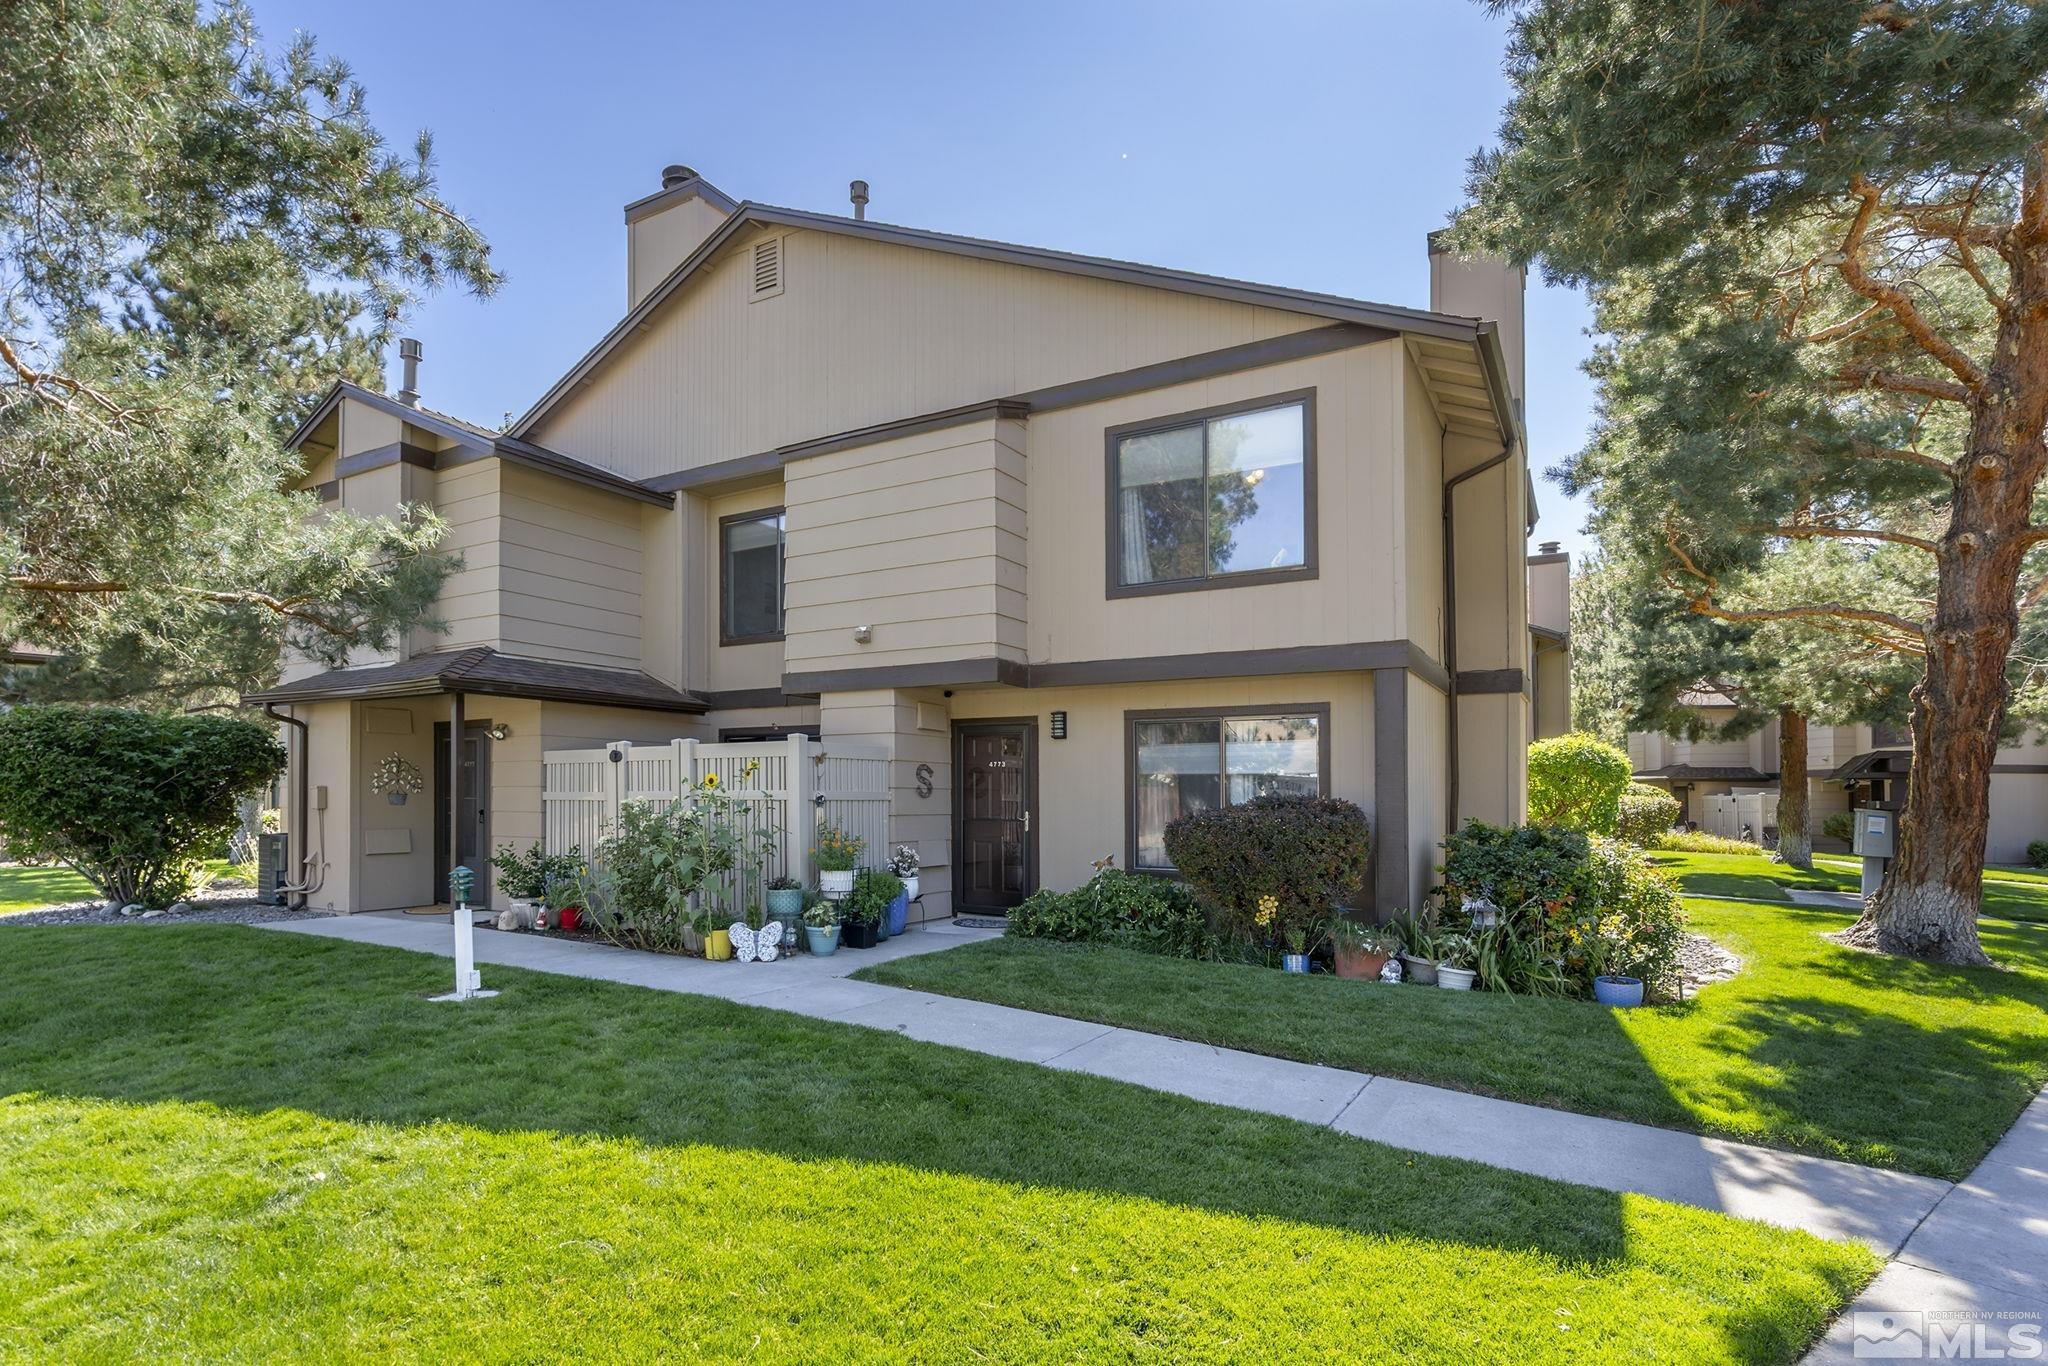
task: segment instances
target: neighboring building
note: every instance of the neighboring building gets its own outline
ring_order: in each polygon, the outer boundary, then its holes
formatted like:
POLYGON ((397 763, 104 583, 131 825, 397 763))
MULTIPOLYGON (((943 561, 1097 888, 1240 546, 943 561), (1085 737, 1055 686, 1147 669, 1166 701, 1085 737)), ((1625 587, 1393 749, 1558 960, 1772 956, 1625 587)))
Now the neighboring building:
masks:
POLYGON ((1529 679, 1529 739, 1545 739, 1567 733, 1571 728, 1569 628, 1570 612, 1570 562, 1557 541, 1544 542, 1536 555, 1528 557, 1529 679))
MULTIPOLYGON (((1730 807, 1724 802, 1717 814, 1712 798, 1764 795, 1763 821, 1775 826, 1775 802, 1781 791, 1779 724, 1775 719, 1743 739, 1688 741, 1679 737, 1631 731, 1627 744, 1636 779, 1669 789, 1681 803, 1685 819, 1709 830, 1728 824, 1730 807)), ((1809 724, 1807 781, 1811 831, 1816 849, 1846 851, 1847 842, 1825 837, 1822 827, 1828 816, 1860 807, 1900 808, 1904 803, 1912 753, 1909 733, 1887 727, 1863 725, 1828 726, 1809 724)), ((2028 743, 2003 746, 1994 767, 1986 858, 1993 863, 2023 863, 2027 842, 2048 835, 2048 746, 2028 743)), ((1735 715, 1734 703, 1723 693, 1706 684, 1680 698, 1711 724, 1723 724, 1735 715)), ((1758 808, 1743 802, 1737 826, 1749 826, 1749 839, 1762 835, 1762 823, 1750 817, 1758 808)), ((1716 831, 1744 837, 1737 828, 1716 831)))
MULTIPOLYGON (((448 727, 465 719, 456 858, 475 864, 497 844, 541 835, 541 753, 607 742, 811 733, 893 756, 892 837, 921 851, 927 916, 1006 909, 1037 885, 1076 886, 1105 854, 1124 866, 1163 868, 1162 826, 1181 810, 1273 791, 1327 792, 1360 802, 1374 817, 1376 873, 1366 895, 1383 908, 1412 904, 1430 882, 1440 837, 1457 819, 1523 816, 1526 742, 1562 698, 1533 672, 1531 632, 1524 545, 1535 514, 1522 434, 1522 272, 1431 252, 1431 309, 1410 309, 732 200, 685 168, 671 167, 660 192, 627 206, 627 309, 623 320, 515 423, 489 431, 399 399, 339 385, 296 435, 309 487, 334 505, 379 514, 413 501, 438 507, 465 562, 440 600, 447 634, 415 632, 400 651, 325 673, 299 667, 253 698, 302 723, 293 758, 314 791, 290 832, 325 868, 313 904, 360 911, 432 903, 449 859, 448 727), (402 807, 368 797, 367 776, 392 753, 433 781, 433 793, 402 807)), ((1534 636, 1551 658, 1563 618, 1534 636)))

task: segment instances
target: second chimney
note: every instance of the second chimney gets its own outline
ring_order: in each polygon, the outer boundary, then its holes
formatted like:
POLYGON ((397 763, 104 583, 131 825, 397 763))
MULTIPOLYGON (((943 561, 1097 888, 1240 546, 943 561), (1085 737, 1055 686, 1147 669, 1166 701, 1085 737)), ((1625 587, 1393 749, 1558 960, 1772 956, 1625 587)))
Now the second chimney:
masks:
POLYGON ((850 182, 849 193, 856 220, 864 220, 866 215, 866 207, 869 201, 869 184, 863 180, 857 179, 850 182))
POLYGON ((422 354, 421 343, 413 337, 400 338, 399 349, 403 370, 402 386, 396 397, 399 402, 409 407, 419 406, 418 372, 422 354))

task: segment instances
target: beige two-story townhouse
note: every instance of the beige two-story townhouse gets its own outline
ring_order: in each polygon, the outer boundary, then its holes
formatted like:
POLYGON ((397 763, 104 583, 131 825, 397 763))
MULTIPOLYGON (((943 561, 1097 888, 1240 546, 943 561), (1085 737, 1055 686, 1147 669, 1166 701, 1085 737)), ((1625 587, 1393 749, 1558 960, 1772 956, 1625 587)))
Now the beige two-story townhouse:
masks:
POLYGON ((1532 708, 1532 637, 1525 545, 1535 515, 1521 427, 1523 282, 1519 270, 1433 253, 1427 311, 733 200, 686 168, 670 167, 659 192, 628 205, 627 305, 621 321, 519 419, 494 432, 422 408, 410 384, 396 399, 341 385, 296 434, 310 488, 331 504, 378 513, 416 502, 438 508, 464 561, 439 603, 447 628, 337 671, 294 670, 254 698, 286 723, 292 752, 291 866, 312 868, 311 905, 358 911, 433 903, 447 865, 541 835, 542 753, 622 741, 749 739, 799 732, 883 751, 893 760, 889 836, 920 851, 926 916, 1003 910, 1037 887, 1078 885, 1096 860, 1169 872, 1161 831, 1181 810, 1273 792, 1325 792, 1357 801, 1373 816, 1376 871, 1361 897, 1384 910, 1413 903, 1430 883, 1439 839, 1461 818, 1520 819, 1532 708), (420 774, 420 795, 403 804, 372 792, 371 775, 394 756, 420 774))

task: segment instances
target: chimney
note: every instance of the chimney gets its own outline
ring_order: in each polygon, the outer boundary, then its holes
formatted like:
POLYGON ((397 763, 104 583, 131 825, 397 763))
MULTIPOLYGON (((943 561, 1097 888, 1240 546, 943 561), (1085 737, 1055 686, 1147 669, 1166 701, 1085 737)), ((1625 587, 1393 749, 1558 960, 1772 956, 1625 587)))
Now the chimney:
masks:
POLYGON ((678 163, 666 165, 660 173, 660 190, 627 204, 624 213, 628 236, 628 308, 638 305, 737 209, 738 204, 706 180, 691 166, 678 163))
POLYGON ((1508 373, 1507 382, 1520 417, 1526 396, 1524 310, 1525 270, 1499 257, 1462 258, 1452 255, 1442 241, 1442 233, 1430 233, 1428 245, 1430 268, 1430 310, 1437 312, 1476 318, 1496 324, 1508 373))
POLYGON ((397 396, 399 402, 409 407, 418 407, 420 398, 418 386, 418 372, 422 354, 421 342, 414 338, 400 338, 399 351, 403 367, 403 382, 397 396))
POLYGON ((1553 540, 1539 543, 1539 554, 1546 556, 1558 554, 1562 543, 1553 540))
POLYGON ((866 207, 869 201, 869 187, 866 181, 857 179, 850 182, 849 193, 856 220, 864 220, 866 215, 866 207))

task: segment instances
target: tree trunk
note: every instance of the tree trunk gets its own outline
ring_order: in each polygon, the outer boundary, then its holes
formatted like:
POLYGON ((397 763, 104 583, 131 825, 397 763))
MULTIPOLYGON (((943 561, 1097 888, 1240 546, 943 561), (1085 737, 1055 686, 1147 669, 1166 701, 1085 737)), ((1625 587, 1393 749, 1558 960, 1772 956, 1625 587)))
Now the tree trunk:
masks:
POLYGON ((1812 854, 1808 792, 1808 724, 1805 715, 1788 706, 1780 709, 1779 769, 1780 773, 1780 800, 1778 808, 1779 853, 1784 864, 1804 870, 1811 870, 1812 854))
POLYGON ((1969 402, 1970 432, 1966 455, 1955 464, 1949 524, 1937 547, 1938 578, 1925 675, 1913 694, 1911 769, 1896 853, 1882 885, 1845 941, 1885 951, 1962 964, 1986 964, 1977 931, 1991 774, 2010 695, 2005 668, 2018 627, 2016 596, 2024 555, 2032 547, 2031 504, 2048 462, 2043 426, 2048 423, 2048 183, 2039 153, 2028 164, 2020 220, 2012 227, 2011 284, 1993 355, 1969 402))

